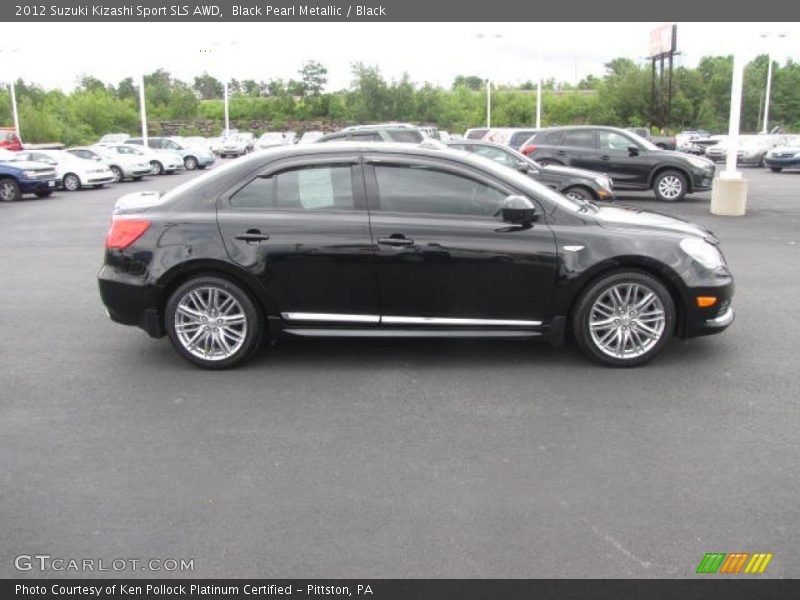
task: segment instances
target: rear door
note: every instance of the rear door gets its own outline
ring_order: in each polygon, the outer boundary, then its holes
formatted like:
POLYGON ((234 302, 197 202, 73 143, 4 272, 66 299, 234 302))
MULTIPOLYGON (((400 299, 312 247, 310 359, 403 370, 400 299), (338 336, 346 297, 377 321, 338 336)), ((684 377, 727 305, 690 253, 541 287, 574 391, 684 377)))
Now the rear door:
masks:
POLYGON ((218 200, 218 222, 229 257, 262 281, 274 306, 270 311, 279 313, 289 323, 323 325, 377 325, 379 318, 377 279, 372 241, 365 199, 363 177, 359 158, 355 153, 311 158, 298 158, 282 161, 248 177, 218 200))
POLYGON ((597 163, 598 157, 598 153, 596 145, 596 130, 585 128, 565 130, 561 147, 554 150, 553 154, 556 159, 568 166, 593 170, 593 166, 597 163))

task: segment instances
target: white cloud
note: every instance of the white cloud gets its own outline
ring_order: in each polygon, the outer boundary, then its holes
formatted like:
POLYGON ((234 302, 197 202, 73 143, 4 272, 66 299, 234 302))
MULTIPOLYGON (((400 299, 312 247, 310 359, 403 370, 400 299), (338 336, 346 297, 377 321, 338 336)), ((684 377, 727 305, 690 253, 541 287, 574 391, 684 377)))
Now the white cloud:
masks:
MULTIPOLYGON (((164 68, 180 79, 189 81, 204 70, 241 79, 292 78, 305 60, 319 60, 329 69, 330 89, 345 87, 350 83, 350 63, 358 61, 379 66, 387 79, 399 78, 405 70, 415 82, 429 81, 448 87, 457 74, 475 74, 501 82, 518 82, 536 78, 539 64, 544 77, 573 82, 589 74, 602 75, 605 61, 621 56, 639 60, 646 55, 650 30, 661 23, 185 23, 20 23, 4 32, 0 48, 20 48, 15 54, 0 53, 0 79, 17 76, 49 86, 71 89, 81 74, 88 73, 113 84, 144 69, 164 68), (224 42, 209 54, 199 52, 214 41, 224 42)), ((788 56, 800 61, 800 25, 793 23, 680 23, 678 29, 679 64, 693 65, 704 55, 730 54, 737 48, 749 57, 767 49, 761 32, 789 32, 790 38, 774 42, 773 56, 780 60, 788 56)))

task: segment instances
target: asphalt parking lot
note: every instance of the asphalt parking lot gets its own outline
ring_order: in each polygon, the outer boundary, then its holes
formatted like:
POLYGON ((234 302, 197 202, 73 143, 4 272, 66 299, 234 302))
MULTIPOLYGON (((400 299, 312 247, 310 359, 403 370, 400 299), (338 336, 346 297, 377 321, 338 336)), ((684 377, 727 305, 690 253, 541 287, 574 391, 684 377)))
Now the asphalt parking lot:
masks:
MULTIPOLYGON (((15 555, 41 553, 64 558, 193 558, 193 577, 691 577, 706 552, 774 552, 766 577, 800 577, 800 421, 798 363, 800 296, 800 174, 744 169, 751 185, 747 218, 722 218, 708 214, 709 194, 693 196, 676 206, 657 203, 650 194, 626 195, 620 200, 693 219, 717 232, 737 280, 737 321, 724 335, 674 342, 653 364, 634 370, 611 370, 587 362, 575 348, 518 342, 421 341, 295 341, 265 350, 240 370, 207 373, 184 362, 166 342, 107 320, 94 282, 114 201, 124 191, 168 188, 195 175, 186 173, 0 206, 0 532, 0 577, 43 575, 14 569, 15 555)), ((111 576, 160 576, 168 573, 122 572, 111 576)))

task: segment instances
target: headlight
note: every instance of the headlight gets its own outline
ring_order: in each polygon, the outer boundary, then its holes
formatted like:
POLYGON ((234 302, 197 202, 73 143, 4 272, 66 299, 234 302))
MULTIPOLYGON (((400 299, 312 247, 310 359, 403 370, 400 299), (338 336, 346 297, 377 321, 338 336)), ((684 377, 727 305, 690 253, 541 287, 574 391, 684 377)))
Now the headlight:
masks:
POLYGON ((699 158, 690 156, 685 158, 689 163, 698 168, 704 169, 710 167, 710 162, 706 160, 699 158))
POLYGON ((610 191, 612 190, 613 183, 610 177, 597 177, 595 180, 598 186, 610 191))
POLYGON ((794 158, 799 159, 800 159, 800 152, 798 152, 794 154, 794 158))
POLYGON ((725 261, 723 256, 717 247, 699 238, 683 238, 680 243, 681 249, 698 262, 708 269, 717 269, 725 265, 725 261))
POLYGON ((36 176, 36 172, 31 170, 26 170, 22 173, 25 178, 31 179, 29 178, 33 178, 36 176))

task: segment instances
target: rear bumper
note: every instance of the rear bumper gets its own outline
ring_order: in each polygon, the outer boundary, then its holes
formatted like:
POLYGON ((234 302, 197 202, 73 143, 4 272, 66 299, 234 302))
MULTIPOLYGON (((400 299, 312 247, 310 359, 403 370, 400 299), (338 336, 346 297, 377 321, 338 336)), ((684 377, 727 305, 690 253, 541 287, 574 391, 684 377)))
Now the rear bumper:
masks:
POLYGON ((158 300, 160 296, 158 288, 151 286, 143 286, 139 284, 139 280, 114 273, 110 267, 104 266, 98 275, 98 282, 101 299, 107 310, 108 315, 111 320, 120 324, 136 326, 144 330, 152 337, 163 337, 165 333, 161 316, 159 310, 158 300))

